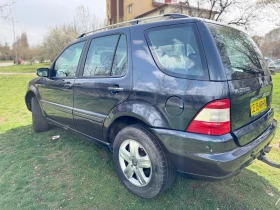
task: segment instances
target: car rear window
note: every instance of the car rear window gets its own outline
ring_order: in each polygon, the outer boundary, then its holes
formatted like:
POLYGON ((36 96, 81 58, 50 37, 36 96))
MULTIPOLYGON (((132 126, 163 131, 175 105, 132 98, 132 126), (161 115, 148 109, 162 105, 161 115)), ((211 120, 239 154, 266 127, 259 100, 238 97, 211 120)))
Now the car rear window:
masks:
POLYGON ((181 24, 177 25, 174 25, 158 27, 150 29, 146 32, 146 36, 149 46, 151 52, 159 68, 164 72, 172 76, 192 79, 193 78, 204 79, 208 78, 206 64, 198 32, 195 24, 181 24))
POLYGON ((248 35, 243 32, 233 28, 210 23, 207 24, 213 36, 222 59, 227 76, 227 80, 243 79, 256 77, 265 75, 269 75, 266 63, 259 49, 252 39, 248 35))

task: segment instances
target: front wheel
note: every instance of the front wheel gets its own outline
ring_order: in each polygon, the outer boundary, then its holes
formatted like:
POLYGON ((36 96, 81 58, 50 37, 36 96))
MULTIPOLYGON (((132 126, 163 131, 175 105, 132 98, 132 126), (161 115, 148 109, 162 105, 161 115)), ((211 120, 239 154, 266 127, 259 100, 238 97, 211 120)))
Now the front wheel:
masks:
POLYGON ((49 125, 47 121, 43 115, 43 114, 38 101, 36 97, 33 97, 31 100, 31 104, 32 118, 33 128, 34 132, 40 132, 49 130, 49 125))
POLYGON ((123 129, 117 134, 113 147, 113 154, 116 171, 123 184, 135 195, 145 198, 150 198, 154 197, 171 185, 175 177, 175 173, 171 166, 169 161, 163 149, 154 136, 150 133, 148 129, 139 125, 132 126, 129 126, 123 129))

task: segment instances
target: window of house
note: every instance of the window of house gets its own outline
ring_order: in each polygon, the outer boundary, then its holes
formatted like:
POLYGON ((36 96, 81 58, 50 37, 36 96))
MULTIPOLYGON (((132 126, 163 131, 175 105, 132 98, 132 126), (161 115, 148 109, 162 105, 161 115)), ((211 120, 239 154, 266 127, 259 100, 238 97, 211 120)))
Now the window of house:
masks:
POLYGON ((131 13, 132 13, 132 5, 129 5, 128 8, 128 12, 131 13))

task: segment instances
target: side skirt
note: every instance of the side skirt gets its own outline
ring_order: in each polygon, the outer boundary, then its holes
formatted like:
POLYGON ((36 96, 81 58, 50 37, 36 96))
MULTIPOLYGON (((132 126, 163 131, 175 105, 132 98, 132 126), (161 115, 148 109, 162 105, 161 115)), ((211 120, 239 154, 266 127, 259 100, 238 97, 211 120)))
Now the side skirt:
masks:
POLYGON ((102 141, 102 140, 95 138, 78 131, 74 129, 57 122, 51 119, 47 118, 46 119, 48 122, 49 123, 53 125, 57 126, 66 130, 67 130, 77 133, 82 136, 89 140, 97 145, 101 146, 107 149, 112 152, 112 148, 110 143, 102 141))

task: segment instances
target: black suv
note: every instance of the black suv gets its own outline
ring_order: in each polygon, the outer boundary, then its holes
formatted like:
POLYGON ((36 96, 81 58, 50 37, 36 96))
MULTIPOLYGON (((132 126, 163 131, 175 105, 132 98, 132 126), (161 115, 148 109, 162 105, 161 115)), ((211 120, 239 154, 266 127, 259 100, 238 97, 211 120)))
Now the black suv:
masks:
POLYGON ((32 113, 34 132, 46 131, 53 124, 78 133, 110 149, 113 153, 116 171, 122 182, 131 192, 141 197, 150 198, 155 196, 171 185, 177 172, 196 179, 219 180, 233 176, 257 158, 263 157, 265 151, 269 150, 268 146, 275 134, 276 124, 271 107, 272 93, 272 79, 265 61, 259 49, 249 36, 241 31, 212 21, 171 14, 174 19, 143 24, 133 21, 133 25, 81 36, 70 44, 54 61, 49 68, 41 68, 37 70, 38 77, 30 82, 25 99, 27 107, 32 113))

